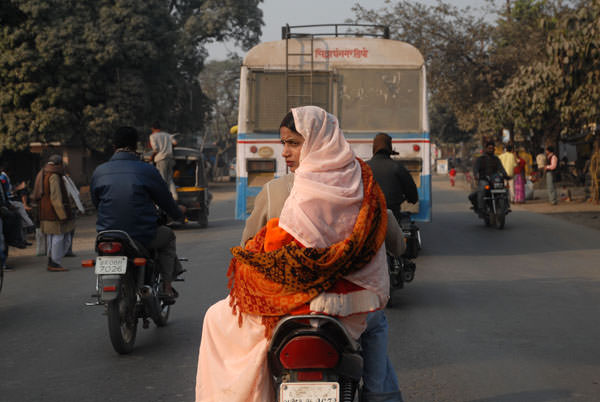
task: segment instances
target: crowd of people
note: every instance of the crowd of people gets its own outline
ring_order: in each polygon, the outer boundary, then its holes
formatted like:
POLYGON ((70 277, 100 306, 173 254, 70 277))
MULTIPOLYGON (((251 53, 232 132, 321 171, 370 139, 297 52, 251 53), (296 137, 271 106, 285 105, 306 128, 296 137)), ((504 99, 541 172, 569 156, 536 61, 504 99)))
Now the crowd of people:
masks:
MULTIPOLYGON (((548 202, 552 205, 558 205, 559 198, 565 201, 572 201, 567 185, 572 186, 583 186, 588 182, 587 178, 594 175, 591 168, 594 158, 586 158, 579 156, 573 164, 565 157, 560 161, 553 145, 539 149, 535 157, 522 146, 516 148, 511 143, 504 145, 501 152, 493 141, 488 141, 483 151, 483 157, 487 154, 497 156, 502 168, 493 170, 503 174, 506 180, 509 193, 510 202, 517 204, 524 203, 529 199, 534 199, 534 183, 544 181, 548 202), (563 190, 560 196, 557 187, 558 183, 562 183, 563 190)), ((451 163, 448 173, 451 186, 455 185, 457 172, 462 169, 469 175, 466 167, 451 163)), ((478 167, 473 164, 473 174, 477 177, 478 167)), ((593 187, 593 177, 591 177, 591 187, 593 187)), ((592 199, 594 194, 590 194, 592 199)))
MULTIPOLYGON (((85 213, 85 209, 81 200, 78 188, 68 173, 62 155, 53 153, 46 160, 33 181, 33 185, 30 190, 25 180, 14 186, 11 181, 6 167, 0 165, 0 263, 3 269, 10 271, 16 267, 8 264, 9 247, 25 248, 34 244, 28 240, 35 234, 37 254, 47 256, 47 270, 53 272, 69 271, 62 264, 63 257, 73 257, 73 239, 75 232, 76 215, 85 213)), ((159 122, 153 122, 149 142, 152 152, 150 160, 155 166, 161 178, 167 183, 172 199, 178 199, 173 177, 173 147, 176 143, 174 136, 162 130, 159 122)), ((121 132, 112 140, 121 141, 124 134, 121 132)), ((137 136, 133 145, 134 152, 137 147, 137 136)), ((129 210, 129 215, 136 215, 136 210, 129 210)), ((167 291, 172 294, 170 287, 167 291)))

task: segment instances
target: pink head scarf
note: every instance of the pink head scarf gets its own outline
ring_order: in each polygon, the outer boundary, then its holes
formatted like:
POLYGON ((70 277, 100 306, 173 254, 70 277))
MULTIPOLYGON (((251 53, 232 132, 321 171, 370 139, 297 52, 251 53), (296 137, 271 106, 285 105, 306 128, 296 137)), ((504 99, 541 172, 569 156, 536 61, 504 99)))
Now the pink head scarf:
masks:
POLYGON ((317 106, 307 106, 292 109, 296 129, 305 139, 301 150, 299 167, 295 171, 293 188, 283 207, 278 224, 305 246, 320 248, 329 246, 346 238, 352 231, 363 197, 363 189, 360 166, 353 151, 344 137, 336 117, 317 106))

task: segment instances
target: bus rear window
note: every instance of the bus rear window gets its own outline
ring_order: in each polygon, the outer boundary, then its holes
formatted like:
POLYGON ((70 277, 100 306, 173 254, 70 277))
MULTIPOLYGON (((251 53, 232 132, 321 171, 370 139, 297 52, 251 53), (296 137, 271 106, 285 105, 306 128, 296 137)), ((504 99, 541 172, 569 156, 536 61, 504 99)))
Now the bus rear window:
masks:
POLYGON ((421 70, 391 69, 344 69, 339 71, 339 82, 340 124, 343 129, 349 131, 419 132, 421 128, 421 70))
POLYGON ((286 106, 289 102, 289 108, 307 105, 314 105, 319 106, 330 112, 330 74, 322 72, 313 72, 311 79, 310 72, 298 72, 290 71, 288 75, 288 97, 286 101, 286 85, 284 72, 254 71, 254 84, 252 88, 251 102, 254 131, 271 132, 278 133, 281 120, 287 112, 286 106))

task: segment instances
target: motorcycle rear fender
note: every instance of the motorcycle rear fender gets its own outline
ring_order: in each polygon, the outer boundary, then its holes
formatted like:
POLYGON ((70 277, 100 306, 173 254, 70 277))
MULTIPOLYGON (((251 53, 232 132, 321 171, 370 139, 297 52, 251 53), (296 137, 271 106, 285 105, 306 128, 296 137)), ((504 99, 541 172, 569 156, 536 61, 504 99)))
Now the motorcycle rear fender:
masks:
POLYGON ((117 298, 118 294, 120 290, 120 283, 122 275, 99 275, 99 289, 100 299, 104 302, 108 302, 117 298))
POLYGON ((361 379, 363 367, 363 360, 359 352, 360 348, 359 344, 351 338, 339 321, 332 317, 320 315, 302 315, 300 316, 290 316, 281 320, 275 329, 268 351, 268 361, 271 373, 276 378, 281 378, 287 371, 282 367, 278 357, 281 349, 286 343, 296 336, 303 335, 315 335, 327 339, 338 351, 340 359, 336 368, 325 371, 357 381, 361 379))

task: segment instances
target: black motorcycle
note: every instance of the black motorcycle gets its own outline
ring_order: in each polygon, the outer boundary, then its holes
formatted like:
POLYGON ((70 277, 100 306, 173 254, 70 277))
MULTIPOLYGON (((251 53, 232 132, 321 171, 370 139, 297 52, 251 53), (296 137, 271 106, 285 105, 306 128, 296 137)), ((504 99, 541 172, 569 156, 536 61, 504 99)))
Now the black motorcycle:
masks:
POLYGON ((171 306, 175 301, 171 298, 161 296, 162 279, 155 251, 145 249, 141 244, 130 237, 126 232, 118 230, 106 230, 98 233, 95 246, 97 256, 95 260, 82 261, 82 265, 90 267, 94 266, 97 277, 96 287, 97 293, 92 296, 98 299, 86 305, 105 305, 107 313, 110 339, 114 349, 121 354, 126 354, 132 352, 135 342, 139 318, 143 320, 143 328, 149 328, 149 318, 159 327, 165 326, 168 320, 171 306))
POLYGON ((483 189, 483 205, 478 207, 477 215, 484 220, 486 226, 494 226, 498 229, 503 229, 506 222, 506 215, 510 212, 509 203, 508 190, 505 184, 504 178, 498 174, 494 174, 485 178, 486 183, 483 189))
POLYGON ((268 350, 268 362, 274 385, 277 401, 329 401, 352 402, 357 394, 362 376, 363 364, 359 343, 353 340, 341 323, 335 318, 324 315, 300 315, 286 317, 279 322, 274 331, 268 350))
POLYGON ((406 240, 406 250, 402 256, 408 259, 413 259, 417 258, 420 251, 422 247, 422 241, 419 227, 415 223, 410 212, 400 212, 400 218, 398 222, 401 228, 403 233, 406 240))

